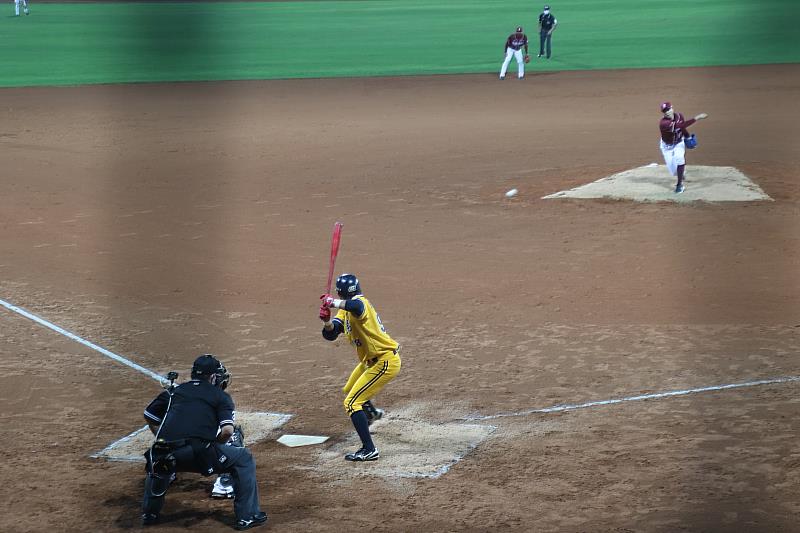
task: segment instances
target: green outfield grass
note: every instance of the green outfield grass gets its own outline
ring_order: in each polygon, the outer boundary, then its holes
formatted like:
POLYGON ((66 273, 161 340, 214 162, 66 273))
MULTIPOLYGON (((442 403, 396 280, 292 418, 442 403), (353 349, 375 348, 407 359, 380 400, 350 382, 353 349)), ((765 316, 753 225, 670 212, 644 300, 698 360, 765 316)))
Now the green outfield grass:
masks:
MULTIPOLYGON (((226 3, 153 3, 31 4, 31 16, 13 17, 13 2, 4 3, 5 15, 0 15, 0 40, 3 44, 0 86, 23 86, 129 82, 407 75, 498 72, 505 38, 521 23, 530 37, 534 56, 538 49, 536 18, 544 0, 379 0, 310 2, 226 3)), ((566 70, 727 65, 799 62, 800 54, 797 23, 800 18, 800 0, 702 0, 684 1, 644 0, 555 0, 550 4, 560 23, 553 39, 554 59, 531 63, 534 70, 566 70)))

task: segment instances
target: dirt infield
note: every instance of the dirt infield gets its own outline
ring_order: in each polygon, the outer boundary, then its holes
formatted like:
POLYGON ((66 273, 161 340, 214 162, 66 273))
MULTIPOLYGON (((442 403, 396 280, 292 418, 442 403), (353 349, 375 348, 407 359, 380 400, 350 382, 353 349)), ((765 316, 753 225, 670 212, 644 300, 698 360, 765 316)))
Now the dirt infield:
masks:
MULTIPOLYGON (((285 531, 729 531, 796 531, 800 516, 797 381, 558 412, 492 419, 492 433, 439 478, 343 474, 345 465, 324 468, 352 435, 339 392, 355 360, 349 346, 323 342, 315 312, 325 283, 330 225, 338 219, 346 224, 337 270, 356 271, 391 334, 403 344, 403 371, 375 402, 391 412, 416 413, 420 422, 445 425, 470 417, 669 391, 799 375, 800 317, 800 186, 794 113, 800 65, 738 68, 555 73, 499 82, 493 75, 5 89, 0 126, 0 237, 0 297, 159 373, 177 369, 184 376, 197 353, 215 352, 233 373, 232 392, 241 411, 292 413, 282 432, 332 436, 318 447, 287 448, 270 439, 253 445, 262 497, 274 530, 285 531), (658 104, 667 98, 688 115, 706 111, 711 117, 696 128, 703 145, 689 155, 689 164, 736 167, 750 177, 774 202, 644 203, 612 200, 540 199, 621 171, 658 161, 658 104)), ((138 529, 142 465, 90 459, 89 455, 142 425, 141 409, 159 391, 156 381, 0 307, 0 365, 4 378, 2 531, 115 531, 138 529)), ((232 506, 207 499, 208 480, 184 475, 170 492, 161 530, 221 531, 232 524, 232 506)), ((375 439, 392 437, 391 416, 375 439)))

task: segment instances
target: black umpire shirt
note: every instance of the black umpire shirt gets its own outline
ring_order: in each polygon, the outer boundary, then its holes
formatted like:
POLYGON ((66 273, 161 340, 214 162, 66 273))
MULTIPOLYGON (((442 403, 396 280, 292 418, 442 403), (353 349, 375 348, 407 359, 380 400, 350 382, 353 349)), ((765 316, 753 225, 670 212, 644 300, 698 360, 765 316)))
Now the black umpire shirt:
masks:
POLYGON ((548 31, 552 29, 554 24, 555 18, 552 13, 545 14, 543 13, 539 15, 539 21, 541 24, 541 31, 548 31))
POLYGON ((234 411, 235 407, 231 396, 221 389, 203 380, 191 380, 174 388, 171 405, 168 391, 164 391, 153 400, 144 411, 144 417, 149 424, 162 424, 158 437, 169 441, 190 438, 196 438, 208 441, 214 441, 221 426, 234 424, 235 416, 234 411))

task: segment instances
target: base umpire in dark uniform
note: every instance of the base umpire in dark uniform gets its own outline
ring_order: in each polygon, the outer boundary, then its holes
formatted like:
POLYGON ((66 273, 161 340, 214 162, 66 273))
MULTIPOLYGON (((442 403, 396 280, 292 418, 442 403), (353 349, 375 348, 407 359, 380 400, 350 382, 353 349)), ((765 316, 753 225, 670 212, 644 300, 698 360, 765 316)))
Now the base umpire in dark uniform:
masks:
POLYGON ((539 16, 540 46, 538 57, 545 55, 545 48, 546 50, 546 58, 551 59, 551 45, 552 33, 555 29, 558 23, 556 18, 550 11, 550 5, 545 5, 542 12, 539 16))
POLYGON ((209 353, 196 359, 191 370, 191 380, 178 386, 171 386, 152 401, 144 411, 144 416, 157 440, 146 454, 147 472, 142 509, 142 523, 147 526, 158 521, 168 487, 178 471, 195 472, 207 476, 214 474, 230 473, 233 480, 234 491, 235 529, 243 531, 267 522, 267 515, 260 510, 255 461, 247 448, 224 445, 234 433, 234 402, 225 389, 230 381, 230 375, 220 361, 209 353))

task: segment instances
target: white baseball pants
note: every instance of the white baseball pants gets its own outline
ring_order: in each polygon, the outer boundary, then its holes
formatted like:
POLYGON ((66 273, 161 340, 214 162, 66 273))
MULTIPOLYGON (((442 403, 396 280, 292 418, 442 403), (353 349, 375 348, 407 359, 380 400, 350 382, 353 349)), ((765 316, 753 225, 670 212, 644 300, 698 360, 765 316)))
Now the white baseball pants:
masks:
POLYGON ((518 65, 518 77, 523 79, 524 75, 524 63, 522 50, 515 50, 509 47, 506 50, 506 56, 501 68, 500 75, 501 78, 505 76, 509 65, 513 55, 516 60, 518 65))
POLYGON ((669 145, 660 140, 660 148, 666 164, 667 168, 672 176, 677 176, 677 168, 681 165, 685 165, 685 145, 683 139, 678 143, 673 145, 669 145))

